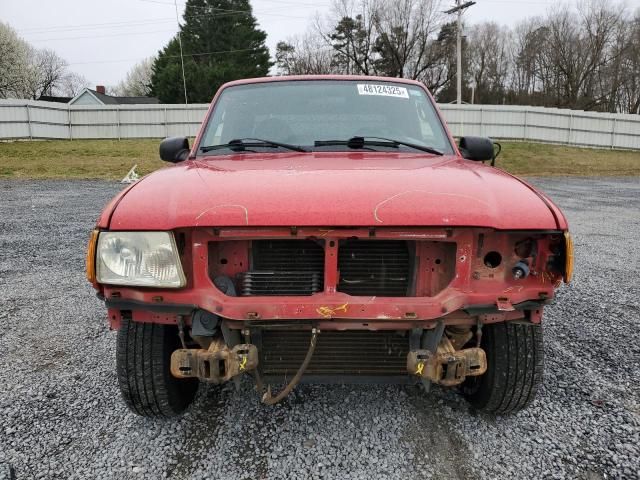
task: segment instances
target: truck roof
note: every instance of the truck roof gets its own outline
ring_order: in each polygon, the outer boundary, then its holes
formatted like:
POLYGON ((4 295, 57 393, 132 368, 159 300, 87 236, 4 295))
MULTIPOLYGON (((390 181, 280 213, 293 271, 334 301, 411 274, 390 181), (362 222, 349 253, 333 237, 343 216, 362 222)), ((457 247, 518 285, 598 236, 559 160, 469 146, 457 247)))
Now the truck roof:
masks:
POLYGON ((424 87, 422 83, 418 81, 404 78, 373 76, 353 75, 297 75, 293 76, 277 76, 253 78, 243 79, 229 82, 222 85, 221 89, 231 86, 259 83, 287 81, 319 81, 317 80, 336 81, 344 80, 351 81, 376 82, 392 82, 419 86, 424 87))

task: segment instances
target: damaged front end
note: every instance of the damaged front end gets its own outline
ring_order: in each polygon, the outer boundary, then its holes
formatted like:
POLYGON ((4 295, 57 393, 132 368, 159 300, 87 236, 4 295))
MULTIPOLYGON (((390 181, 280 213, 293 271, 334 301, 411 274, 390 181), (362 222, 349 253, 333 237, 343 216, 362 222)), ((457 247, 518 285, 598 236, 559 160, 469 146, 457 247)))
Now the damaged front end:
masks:
POLYGON ((483 375, 487 368, 486 354, 480 345, 481 328, 477 327, 474 334, 471 327, 451 327, 445 330, 440 321, 433 330, 414 329, 410 332, 361 332, 359 337, 341 332, 328 332, 324 337, 317 328, 288 330, 278 330, 278 325, 246 329, 242 333, 246 342, 254 340, 257 344, 241 343, 229 348, 222 337, 211 340, 197 339, 202 343, 209 344, 208 348, 185 348, 174 351, 171 357, 171 374, 177 378, 194 378, 216 384, 223 383, 246 373, 253 377, 264 403, 274 404, 286 397, 309 371, 312 379, 332 382, 343 381, 347 378, 358 378, 370 381, 394 381, 398 383, 421 381, 426 387, 432 383, 448 387, 462 384, 467 377, 483 375), (287 381, 285 388, 278 395, 272 395, 270 387, 265 387, 264 381, 287 381), (318 344, 320 345, 318 357, 313 358, 318 344), (309 343, 305 351, 304 340, 309 343))
POLYGON ((456 386, 471 378, 482 377, 489 365, 482 343, 483 327, 515 321, 537 326, 541 321, 542 308, 552 300, 556 286, 570 278, 572 262, 570 237, 563 231, 519 231, 501 232, 486 228, 346 229, 273 228, 179 229, 164 244, 173 249, 185 276, 182 287, 171 289, 136 288, 126 285, 97 285, 108 307, 111 326, 118 329, 123 321, 178 326, 182 345, 171 354, 171 374, 180 379, 194 378, 218 384, 239 378, 245 372, 253 376, 266 404, 282 399, 300 381, 318 382, 417 383, 456 386), (275 396, 265 384, 286 382, 287 387, 275 396))

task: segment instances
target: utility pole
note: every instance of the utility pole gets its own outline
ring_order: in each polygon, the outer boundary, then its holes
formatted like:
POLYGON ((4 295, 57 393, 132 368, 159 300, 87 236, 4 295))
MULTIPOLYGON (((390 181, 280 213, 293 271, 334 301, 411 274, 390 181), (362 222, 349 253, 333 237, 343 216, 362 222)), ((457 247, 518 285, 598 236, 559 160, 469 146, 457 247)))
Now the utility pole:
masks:
POLYGON ((456 102, 459 106, 462 102, 462 36, 461 32, 462 28, 462 15, 464 10, 476 4, 476 1, 468 1, 462 4, 462 0, 456 0, 456 6, 444 12, 444 13, 449 14, 457 13, 457 87, 457 100, 456 102))
POLYGON ((179 19, 179 15, 177 3, 177 0, 174 0, 174 3, 176 15, 176 19, 178 27, 178 36, 180 52, 181 63, 182 71, 182 75, 184 91, 185 104, 188 104, 187 92, 185 72, 183 52, 181 39, 181 35, 179 19))

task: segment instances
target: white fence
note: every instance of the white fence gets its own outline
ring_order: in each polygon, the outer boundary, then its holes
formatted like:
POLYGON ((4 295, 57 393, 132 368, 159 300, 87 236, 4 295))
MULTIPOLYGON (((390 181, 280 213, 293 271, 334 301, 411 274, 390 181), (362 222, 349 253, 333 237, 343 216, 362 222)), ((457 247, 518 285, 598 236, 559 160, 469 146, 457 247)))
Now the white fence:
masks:
MULTIPOLYGON (((177 135, 195 136, 208 107, 208 104, 169 105, 71 106, 57 103, 19 100, 0 100, 0 140, 17 139, 93 139, 158 138, 177 135)), ((515 106, 459 105, 444 104, 440 107, 454 135, 477 135, 509 140, 536 141, 573 145, 623 149, 640 149, 640 115, 612 114, 537 107, 515 106)))
POLYGON ((208 108, 208 104, 176 105, 91 105, 73 106, 51 102, 16 100, 0 100, 0 139, 115 139, 138 138, 161 138, 169 136, 195 136, 208 108))
POLYGON ((540 107, 477 105, 453 105, 447 104, 440 107, 452 131, 455 136, 472 135, 487 136, 498 139, 520 140, 617 149, 640 149, 640 115, 626 114, 614 114, 540 107))

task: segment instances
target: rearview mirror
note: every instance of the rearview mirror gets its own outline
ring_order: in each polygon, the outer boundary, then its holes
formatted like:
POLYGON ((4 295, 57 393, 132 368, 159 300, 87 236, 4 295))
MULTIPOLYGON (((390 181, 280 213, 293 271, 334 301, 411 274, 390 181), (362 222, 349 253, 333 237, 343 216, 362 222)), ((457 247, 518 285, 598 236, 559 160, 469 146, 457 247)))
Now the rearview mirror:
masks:
POLYGON ((190 152, 188 137, 169 137, 161 141, 159 149, 160 158, 164 161, 175 163, 181 162, 187 159, 190 152))
POLYGON ((467 136, 461 138, 459 144, 459 148, 463 158, 475 161, 482 161, 493 160, 495 155, 494 148, 494 143, 491 139, 486 137, 467 136))

